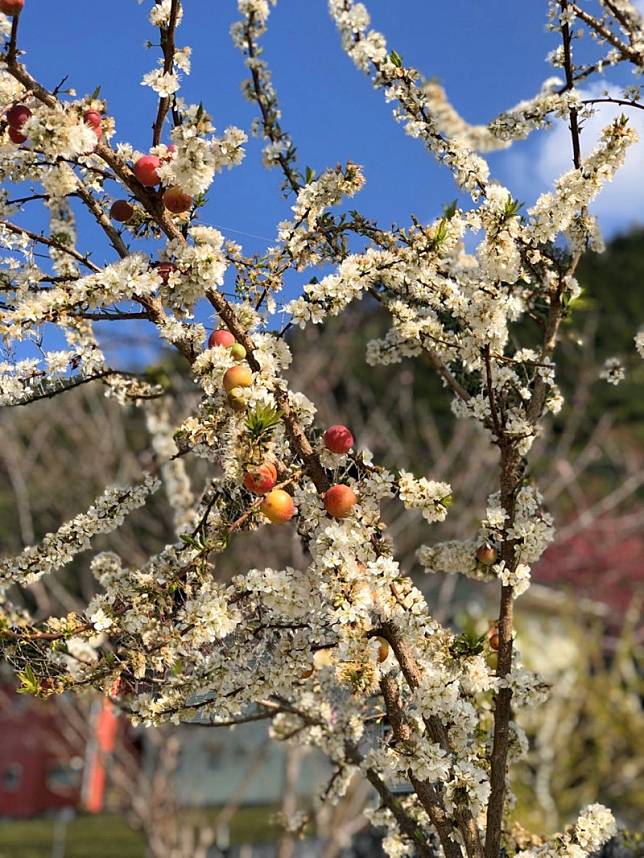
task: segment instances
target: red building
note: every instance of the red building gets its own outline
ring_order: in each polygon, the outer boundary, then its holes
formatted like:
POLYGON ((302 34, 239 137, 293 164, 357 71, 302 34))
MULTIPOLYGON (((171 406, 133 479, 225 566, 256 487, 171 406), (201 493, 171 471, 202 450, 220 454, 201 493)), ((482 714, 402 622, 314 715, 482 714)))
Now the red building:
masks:
POLYGON ((613 518, 609 516, 593 521, 592 526, 558 540, 546 551, 534 570, 534 578, 542 583, 573 591, 577 594, 608 605, 617 617, 622 616, 638 593, 642 593, 644 586, 644 539, 638 522, 634 525, 628 516, 613 518))
POLYGON ((61 714, 55 702, 42 702, 30 697, 16 695, 6 686, 0 693, 0 817, 26 817, 65 807, 74 807, 79 804, 83 764, 82 749, 66 735, 61 722, 61 714))

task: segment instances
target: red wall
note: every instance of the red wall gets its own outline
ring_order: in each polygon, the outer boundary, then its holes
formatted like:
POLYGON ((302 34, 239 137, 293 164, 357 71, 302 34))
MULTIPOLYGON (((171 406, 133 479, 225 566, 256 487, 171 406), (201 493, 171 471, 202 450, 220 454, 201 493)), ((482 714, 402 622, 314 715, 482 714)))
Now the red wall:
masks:
POLYGON ((12 695, 8 689, 4 689, 0 701, 0 816, 27 817, 49 810, 79 804, 80 768, 72 764, 84 750, 71 748, 57 725, 57 719, 60 715, 55 704, 12 695))

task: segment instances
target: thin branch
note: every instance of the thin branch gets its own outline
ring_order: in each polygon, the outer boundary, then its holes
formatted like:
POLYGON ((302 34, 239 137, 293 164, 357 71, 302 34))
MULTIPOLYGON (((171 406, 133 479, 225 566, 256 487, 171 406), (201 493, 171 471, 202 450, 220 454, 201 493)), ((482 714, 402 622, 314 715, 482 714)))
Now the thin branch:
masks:
MULTIPOLYGON (((262 115, 262 123, 265 136, 274 143, 280 143, 285 137, 279 124, 276 111, 271 109, 270 103, 263 89, 262 82, 256 65, 253 61, 250 66, 254 94, 262 115)), ((284 154, 280 153, 277 159, 288 183, 294 193, 298 193, 302 187, 284 154)), ((257 49, 252 36, 252 30, 255 20, 255 13, 251 12, 248 17, 248 23, 245 29, 246 42, 249 59, 254 60, 257 55, 257 49)))
MULTIPOLYGON (((127 378, 141 378, 141 376, 135 373, 110 369, 90 376, 77 377, 70 379, 60 379, 61 382, 68 382, 62 387, 44 391, 37 393, 28 399, 17 402, 9 403, 4 406, 8 408, 25 406, 34 402, 46 399, 51 399, 61 394, 77 388, 91 382, 114 376, 119 376, 127 378)), ((158 398, 161 394, 147 395, 136 396, 142 399, 158 398)))
POLYGON ((25 228, 4 220, 0 220, 0 226, 15 234, 24 235, 36 242, 68 254, 89 269, 96 273, 100 272, 101 269, 89 260, 88 256, 85 256, 74 249, 66 246, 55 240, 34 232, 25 228))
MULTIPOLYGON (((175 45, 175 36, 178 14, 180 6, 180 0, 172 0, 169 22, 167 27, 160 27, 161 40, 161 44, 164 56, 163 73, 168 74, 172 73, 174 65, 175 45)), ((167 96, 162 96, 159 101, 157 115, 153 127, 153 146, 157 146, 160 142, 163 127, 171 102, 171 97, 167 96)))
POLYGON ((627 44, 620 39, 606 26, 592 15, 581 8, 575 2, 569 2, 567 7, 572 9, 577 17, 583 21, 594 31, 617 49, 621 53, 623 57, 629 60, 639 67, 643 66, 644 60, 644 55, 627 44))
POLYGON ((604 98, 595 98, 582 100, 583 105, 584 104, 611 103, 623 106, 632 107, 644 110, 644 104, 631 100, 608 97, 604 98))
POLYGON ((7 54, 7 62, 10 63, 15 62, 17 54, 17 40, 20 15, 16 15, 13 17, 10 38, 7 54))

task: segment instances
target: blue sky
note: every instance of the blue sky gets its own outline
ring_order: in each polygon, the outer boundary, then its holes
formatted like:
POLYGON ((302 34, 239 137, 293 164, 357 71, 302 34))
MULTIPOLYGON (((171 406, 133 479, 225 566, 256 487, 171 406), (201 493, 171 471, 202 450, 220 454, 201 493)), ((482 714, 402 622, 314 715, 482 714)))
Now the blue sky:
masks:
MULTIPOLYGON (((408 223, 410 211, 427 221, 458 194, 447 172, 435 164, 419 142, 407 137, 392 119, 391 107, 341 51, 335 27, 328 14, 326 0, 281 0, 272 13, 264 43, 283 111, 283 123, 298 147, 302 164, 319 169, 350 159, 364 166, 368 184, 355 201, 357 208, 383 225, 408 223)), ((448 2, 370 0, 373 25, 387 35, 390 46, 429 77, 435 76, 444 84, 454 105, 469 121, 482 122, 537 91, 542 81, 554 72, 544 58, 558 43, 545 29, 545 0, 455 0, 448 2)), ((146 19, 152 1, 116 0, 109 4, 69 0, 65 4, 28 0, 21 21, 21 47, 27 51, 25 60, 33 73, 51 88, 65 76, 80 96, 100 85, 118 125, 115 141, 126 140, 142 150, 148 146, 156 103, 153 91, 139 84, 143 75, 157 64, 158 49, 144 50, 144 42, 157 34, 146 19)), ((240 55, 232 45, 228 31, 237 16, 236 0, 184 0, 184 21, 178 32, 178 44, 193 47, 193 70, 182 86, 182 95, 191 102, 203 101, 218 130, 233 124, 248 130, 256 108, 241 98, 239 86, 246 72, 240 55)), ((251 139, 243 165, 216 178, 203 217, 253 253, 272 243, 277 221, 289 216, 290 204, 279 195, 280 174, 261 167, 261 142, 251 139)), ((563 127, 491 157, 493 173, 529 205, 559 171, 569 168, 569 140, 563 127)), ((608 233, 626 227, 637 220, 639 201, 632 175, 644 169, 642 147, 606 206, 600 202, 597 210, 608 233)), ((93 236, 79 247, 95 245, 95 261, 110 261, 110 249, 93 236)), ((632 77, 625 71, 613 75, 616 81, 632 83, 632 77)), ((592 127, 585 143, 589 149, 597 129, 592 127)), ((594 126, 608 123, 607 113, 594 126)))

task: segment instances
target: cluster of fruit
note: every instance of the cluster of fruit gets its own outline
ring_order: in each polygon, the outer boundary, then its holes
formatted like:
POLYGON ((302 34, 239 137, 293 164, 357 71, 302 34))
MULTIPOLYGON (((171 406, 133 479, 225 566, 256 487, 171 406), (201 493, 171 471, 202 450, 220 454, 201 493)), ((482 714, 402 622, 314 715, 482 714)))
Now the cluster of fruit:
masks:
MULTIPOLYGON (((4 116, 8 126, 8 135, 11 141, 17 144, 22 144, 27 140, 27 136, 22 133, 23 127, 32 114, 31 110, 26 105, 18 104, 10 108, 4 116)), ((94 132, 98 140, 102 140, 102 116, 97 110, 89 109, 84 112, 83 117, 84 121, 94 132)))
MULTIPOLYGON (((273 524, 282 524, 290 520, 296 511, 292 496, 286 490, 275 488, 278 478, 277 470, 272 462, 265 462, 245 473, 244 485, 250 492, 265 496, 259 509, 273 524)), ((253 379, 250 369, 246 366, 239 364, 227 369, 223 377, 223 386, 227 394, 229 403, 236 411, 246 409, 243 390, 250 387, 253 379)), ((357 501, 356 493, 348 485, 340 483, 332 486, 324 493, 323 500, 326 511, 331 516, 338 519, 348 517, 357 501)), ((324 446, 331 452, 338 454, 345 454, 352 448, 354 441, 353 435, 347 427, 342 425, 333 425, 326 430, 323 436, 324 446)), ((246 350, 228 330, 219 329, 212 332, 208 341, 208 347, 220 346, 230 349, 232 357, 237 361, 243 361, 246 356, 246 350)))
MULTIPOLYGON (((143 186, 151 188, 159 184, 161 180, 158 173, 158 169, 162 164, 162 159, 155 155, 149 154, 138 158, 133 166, 133 172, 137 179, 143 186)), ((180 187, 175 185, 170 187, 165 190, 162 197, 165 208, 173 214, 184 214, 192 208, 194 202, 193 197, 183 192, 180 187)), ((122 223, 130 222, 134 214, 134 207, 126 200, 116 200, 112 206, 110 212, 112 219, 122 223)), ((168 160, 176 151, 176 147, 173 143, 167 146, 168 154, 168 160)))

